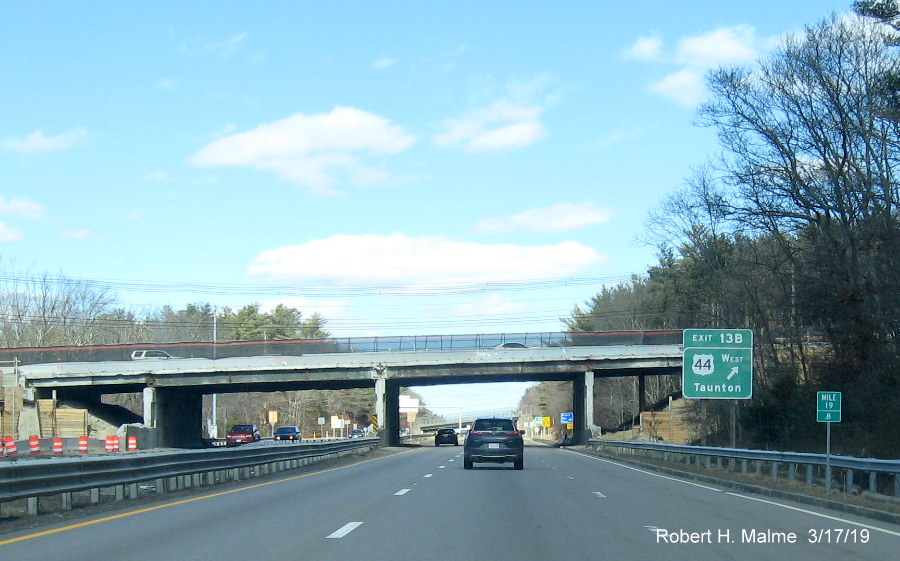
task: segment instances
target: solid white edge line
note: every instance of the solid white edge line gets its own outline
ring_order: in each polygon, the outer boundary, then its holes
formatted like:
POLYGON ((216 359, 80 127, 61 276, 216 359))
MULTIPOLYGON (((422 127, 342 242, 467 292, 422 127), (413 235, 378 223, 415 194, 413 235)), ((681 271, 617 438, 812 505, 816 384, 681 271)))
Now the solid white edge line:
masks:
POLYGON ((327 538, 337 539, 341 538, 345 536, 363 524, 363 522, 349 522, 339 529, 326 537, 327 538))
POLYGON ((699 487, 718 492, 724 492, 729 495, 736 497, 760 502, 787 509, 796 511, 831 520, 861 527, 897 536, 900 536, 900 532, 897 532, 883 528, 819 513, 809 510, 759 498, 740 494, 679 479, 651 472, 609 460, 569 450, 567 452, 581 456, 590 459, 612 464, 617 466, 664 479, 699 487))
POLYGON ((581 456, 590 459, 607 463, 648 475, 688 485, 694 486, 713 491, 722 492, 723 490, 721 489, 684 480, 644 470, 609 460, 573 451, 567 451, 567 452, 581 456))
POLYGON ((726 492, 726 494, 736 497, 759 502, 783 508, 838 522, 856 526, 872 530, 881 532, 900 537, 900 532, 898 532, 875 526, 825 514, 764 499, 736 493, 730 492, 726 492))
POLYGON ((404 488, 393 494, 396 496, 401 496, 409 492, 411 490, 408 488, 404 488))

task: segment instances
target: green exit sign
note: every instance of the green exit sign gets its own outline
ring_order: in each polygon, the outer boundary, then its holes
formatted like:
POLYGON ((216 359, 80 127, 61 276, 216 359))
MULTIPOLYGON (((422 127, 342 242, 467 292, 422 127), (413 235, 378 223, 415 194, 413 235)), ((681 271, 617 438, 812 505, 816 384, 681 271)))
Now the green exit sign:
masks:
POLYGON ((694 399, 750 399, 752 395, 753 332, 748 329, 685 329, 683 333, 683 397, 694 399))
POLYGON ((842 396, 841 392, 825 391, 817 392, 817 422, 841 422, 841 410, 842 396))

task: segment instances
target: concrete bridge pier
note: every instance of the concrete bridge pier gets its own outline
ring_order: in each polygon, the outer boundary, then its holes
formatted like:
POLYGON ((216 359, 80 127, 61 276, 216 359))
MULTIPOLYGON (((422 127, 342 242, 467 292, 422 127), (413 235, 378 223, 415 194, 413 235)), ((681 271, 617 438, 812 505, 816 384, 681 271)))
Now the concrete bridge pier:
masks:
POLYGON ((575 444, 586 444, 595 431, 599 429, 594 423, 594 381, 595 377, 593 371, 587 371, 576 376, 573 385, 573 409, 575 420, 573 437, 575 444))
POLYGON ((399 435, 399 405, 400 385, 398 381, 389 379, 385 374, 385 369, 376 372, 375 378, 376 408, 376 414, 379 421, 379 434, 383 446, 399 446, 401 443, 399 435))
POLYGON ((181 389, 176 389, 148 387, 143 389, 143 401, 144 425, 152 429, 157 429, 158 444, 163 447, 182 448, 197 448, 202 446, 202 393, 181 389))

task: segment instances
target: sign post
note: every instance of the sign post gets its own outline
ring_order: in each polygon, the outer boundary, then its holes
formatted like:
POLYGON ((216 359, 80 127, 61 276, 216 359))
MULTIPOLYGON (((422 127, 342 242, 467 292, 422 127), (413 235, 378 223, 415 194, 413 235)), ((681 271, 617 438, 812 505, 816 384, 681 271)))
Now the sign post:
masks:
POLYGON ((682 381, 683 397, 691 399, 748 399, 752 398, 753 336, 752 329, 685 329, 683 333, 683 352, 682 381))
POLYGON ((831 482, 832 478, 830 461, 831 441, 831 424, 835 422, 841 422, 841 416, 842 392, 819 391, 817 394, 817 421, 826 423, 826 489, 831 489, 831 482))

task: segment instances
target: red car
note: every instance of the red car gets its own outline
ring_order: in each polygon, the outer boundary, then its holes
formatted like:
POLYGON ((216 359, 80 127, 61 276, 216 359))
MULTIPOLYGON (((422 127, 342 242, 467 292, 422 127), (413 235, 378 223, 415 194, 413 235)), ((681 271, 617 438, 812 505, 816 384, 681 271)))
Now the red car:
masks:
POLYGON ((226 446, 234 446, 259 441, 261 437, 258 429, 256 425, 248 424, 244 424, 240 425, 234 425, 226 436, 226 446))

